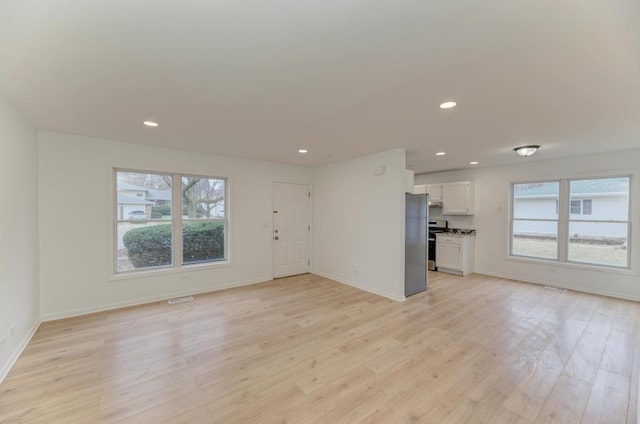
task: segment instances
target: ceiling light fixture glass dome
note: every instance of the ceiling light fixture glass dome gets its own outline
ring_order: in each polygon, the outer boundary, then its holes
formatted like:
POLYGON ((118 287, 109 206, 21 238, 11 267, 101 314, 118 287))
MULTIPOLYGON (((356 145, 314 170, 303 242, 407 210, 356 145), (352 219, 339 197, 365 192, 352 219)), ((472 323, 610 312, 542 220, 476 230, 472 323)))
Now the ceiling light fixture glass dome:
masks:
POLYGON ((513 149, 519 156, 524 157, 528 157, 536 153, 540 147, 539 145, 525 145, 527 146, 523 146, 517 147, 513 149))

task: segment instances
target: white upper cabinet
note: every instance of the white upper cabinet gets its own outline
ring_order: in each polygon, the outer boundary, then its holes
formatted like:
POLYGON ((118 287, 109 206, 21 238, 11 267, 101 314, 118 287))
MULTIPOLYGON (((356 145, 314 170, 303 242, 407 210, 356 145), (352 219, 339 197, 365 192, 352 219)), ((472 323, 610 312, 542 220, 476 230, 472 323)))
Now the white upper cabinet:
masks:
POLYGON ((429 193, 429 201, 432 202, 441 202, 442 200, 442 185, 440 184, 431 184, 426 186, 426 191, 428 195, 429 193))
POLYGON ((442 213, 444 215, 474 215, 474 187, 472 182, 468 181, 463 182, 455 182, 442 184, 442 189, 441 196, 443 208, 442 213))
POLYGON ((427 185, 414 185, 413 189, 413 193, 416 194, 426 194, 427 192, 427 185))

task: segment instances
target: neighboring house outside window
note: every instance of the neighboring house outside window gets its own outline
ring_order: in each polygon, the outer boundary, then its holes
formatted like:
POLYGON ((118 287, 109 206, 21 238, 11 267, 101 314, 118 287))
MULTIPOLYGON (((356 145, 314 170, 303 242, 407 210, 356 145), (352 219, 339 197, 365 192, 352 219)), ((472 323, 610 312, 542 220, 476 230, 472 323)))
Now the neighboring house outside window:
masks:
POLYGON ((564 179, 552 181, 517 183, 512 184, 511 233, 510 256, 526 257, 617 267, 629 268, 629 195, 630 177, 579 179, 564 179))
POLYGON ((226 261, 228 257, 226 245, 228 226, 226 203, 227 194, 226 179, 221 178, 150 172, 142 172, 123 170, 113 170, 116 190, 115 237, 115 272, 119 273, 160 268, 164 267, 178 268, 192 264, 226 261), (174 198, 173 186, 179 186, 181 196, 174 198))
POLYGON ((570 202, 570 215, 592 215, 592 199, 572 199, 570 202))
POLYGON ((570 203, 570 212, 572 215, 581 214, 581 201, 579 200, 571 200, 570 203))

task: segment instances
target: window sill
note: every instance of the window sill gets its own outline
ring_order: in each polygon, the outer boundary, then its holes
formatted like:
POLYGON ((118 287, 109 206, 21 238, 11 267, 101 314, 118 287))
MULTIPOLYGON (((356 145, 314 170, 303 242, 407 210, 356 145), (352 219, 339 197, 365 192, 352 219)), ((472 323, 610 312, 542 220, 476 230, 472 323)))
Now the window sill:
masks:
POLYGON ((230 267, 232 264, 230 260, 225 260, 223 261, 219 261, 207 263, 200 263, 185 265, 178 267, 160 267, 156 269, 152 269, 136 271, 132 271, 114 274, 109 275, 108 280, 110 282, 115 282, 123 280, 127 280, 145 278, 157 276, 178 274, 186 272, 198 271, 221 268, 230 267))
POLYGON ((608 273, 613 273, 630 276, 637 275, 637 272, 629 268, 619 268, 584 264, 573 262, 563 262, 538 258, 533 258, 507 255, 505 259, 512 261, 528 263, 537 265, 554 266, 565 268, 579 269, 585 271, 594 271, 608 273))

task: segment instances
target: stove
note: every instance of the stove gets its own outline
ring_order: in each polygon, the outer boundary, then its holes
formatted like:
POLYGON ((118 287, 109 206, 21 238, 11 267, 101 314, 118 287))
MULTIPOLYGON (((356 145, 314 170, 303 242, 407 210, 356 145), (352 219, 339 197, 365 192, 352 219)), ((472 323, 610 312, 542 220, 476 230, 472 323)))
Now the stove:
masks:
POLYGON ((435 271, 437 270, 436 263, 436 234, 446 232, 448 231, 448 221, 444 220, 429 220, 428 225, 429 229, 428 242, 428 269, 435 271))

